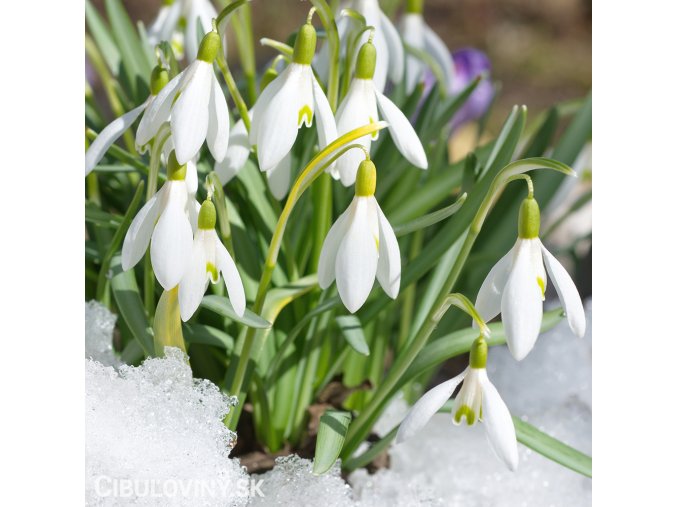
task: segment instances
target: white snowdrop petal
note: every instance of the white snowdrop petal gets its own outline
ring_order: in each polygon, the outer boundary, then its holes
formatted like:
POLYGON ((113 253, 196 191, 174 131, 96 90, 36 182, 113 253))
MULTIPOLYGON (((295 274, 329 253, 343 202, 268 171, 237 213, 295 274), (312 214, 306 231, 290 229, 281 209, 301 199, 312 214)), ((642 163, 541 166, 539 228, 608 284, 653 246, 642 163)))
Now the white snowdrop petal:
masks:
POLYGON ((404 69, 404 48, 399 33, 388 17, 382 12, 380 12, 381 29, 387 44, 388 50, 388 59, 387 63, 388 69, 388 75, 394 83, 399 83, 403 77, 404 69))
POLYGON ((197 230, 197 226, 199 213, 201 205, 194 197, 194 195, 190 195, 186 203, 186 211, 191 228, 194 234, 197 230))
POLYGON ((192 79, 188 82, 176 101, 172 109, 170 122, 177 161, 183 165, 197 154, 207 135, 209 120, 209 105, 213 80, 213 70, 210 64, 197 60, 194 64, 196 68, 192 79))
MULTIPOLYGON (((379 120, 378 119, 374 86, 371 80, 361 79, 352 79, 352 81, 348 91, 337 112, 337 128, 339 136, 357 128, 379 120)), ((336 162, 334 170, 337 171, 344 186, 354 185, 358 166, 364 159, 364 155, 360 149, 351 149, 342 155, 336 162)), ((357 139, 352 143, 362 145, 369 152, 372 140, 377 137, 368 135, 357 139)))
POLYGON ((165 200, 165 194, 167 190, 166 184, 141 208, 133 220, 125 236, 122 249, 121 260, 121 265, 123 270, 129 270, 138 263, 145 253, 149 243, 157 220, 165 200))
MULTIPOLYGON (((488 322, 499 314, 501 310, 501 303, 502 293, 509 275, 516 247, 513 247, 493 266, 482 284, 480 288, 474 305, 477 311, 484 321, 488 322)), ((473 320, 474 327, 476 325, 473 320)))
POLYGON ((452 56, 446 45, 444 43, 434 31, 426 24, 424 24, 423 31, 425 45, 425 49, 435 60, 440 67, 444 76, 446 88, 450 91, 455 77, 455 70, 452 56))
MULTIPOLYGON (((233 127, 230 132, 228 147, 225 157, 221 162, 216 162, 215 169, 220 181, 224 185, 230 181, 243 168, 247 161, 251 150, 248 134, 243 121, 239 120, 233 127)), ((252 111, 250 111, 250 119, 252 116, 252 111)))
POLYGON ((101 160, 108 150, 114 143, 134 122, 144 110, 148 104, 151 98, 149 97, 145 102, 114 120, 103 129, 92 143, 86 152, 85 159, 85 175, 88 175, 101 160))
POLYGON ((515 359, 521 360, 531 351, 539 334, 542 318, 542 305, 541 290, 537 281, 537 275, 534 271, 531 256, 531 240, 526 239, 520 241, 517 248, 511 272, 507 280, 503 293, 501 305, 501 313, 509 349, 515 359))
POLYGON ((175 2, 169 6, 162 6, 159 11, 157 17, 147 31, 148 40, 153 46, 164 40, 170 41, 175 30, 181 13, 181 2, 175 2))
POLYGON ((193 158, 188 161, 186 165, 186 173, 185 180, 187 192, 189 196, 195 196, 198 186, 198 182, 197 167, 196 160, 193 158))
POLYGON ((336 259, 339 247, 352 221, 355 207, 352 203, 337 219, 330 229, 325 239, 322 247, 318 265, 318 284, 322 289, 326 289, 332 284, 335 279, 336 267, 336 259))
POLYGON ((577 337, 583 337, 585 333, 586 325, 585 313, 581 299, 577 289, 573 281, 563 266, 559 262, 545 247, 541 245, 545 265, 554 285, 567 317, 568 323, 571 329, 577 337))
POLYGON ((169 119, 174 99, 185 79, 193 74, 194 68, 188 67, 168 82, 162 89, 159 94, 152 99, 142 117, 137 130, 136 137, 136 145, 141 147, 146 145, 156 134, 161 125, 169 119))
MULTIPOLYGON (((314 76, 311 75, 313 91, 313 95, 315 102, 314 114, 318 137, 319 150, 323 149, 337 138, 337 127, 335 118, 327 98, 314 76)), ((331 172, 336 164, 331 164, 326 171, 331 172)))
POLYGON ((186 197, 185 182, 169 182, 167 204, 156 225, 151 238, 151 260, 156 277, 161 286, 166 290, 174 288, 181 280, 189 264, 192 248, 193 234, 190 223, 185 211, 186 197))
POLYGON ((365 302, 372 288, 376 274, 378 260, 377 239, 369 222, 368 203, 366 198, 356 197, 353 202, 355 207, 354 216, 343 239, 340 244, 336 258, 336 281, 339 294, 346 308, 352 313, 356 312, 365 302))
POLYGON ((250 115, 251 121, 249 135, 250 146, 255 146, 258 138, 260 122, 258 117, 264 113, 271 104, 288 79, 289 67, 287 67, 281 74, 270 82, 264 89, 259 96, 255 105, 252 109, 256 108, 257 112, 255 116, 250 115))
POLYGON ((388 296, 395 299, 399 292, 401 276, 401 262, 400 251, 396 236, 392 228, 375 199, 372 197, 377 212, 379 228, 379 255, 377 271, 377 278, 381 286, 388 296))
POLYGON ((428 165, 427 158, 423 147, 414 129, 407 118, 397 107, 394 103, 380 92, 376 92, 377 103, 384 119, 389 123, 389 130, 392 136, 394 142, 401 154, 410 162, 417 167, 423 169, 427 169, 428 165))
POLYGON ((266 173, 270 189, 272 194, 276 199, 281 200, 286 196, 290 186, 291 178, 292 161, 291 152, 289 152, 278 164, 266 173))
POLYGON ((216 260, 216 267, 222 273, 230 301, 236 314, 240 316, 244 315, 246 304, 246 299, 243 284, 240 275, 232 258, 224 246, 218 238, 215 238, 216 260))
POLYGON ((508 467, 512 472, 517 469, 519 459, 515 429, 510 412, 495 387, 489 380, 485 370, 480 377, 480 382, 482 389, 482 418, 490 444, 496 454, 508 467))
POLYGON ((459 375, 431 389, 419 399, 415 405, 410 410, 400 425, 396 437, 396 442, 400 443, 409 439, 424 427, 432 417, 444 404, 451 396, 458 385, 462 382, 468 371, 468 368, 459 375))
POLYGON ((261 97, 269 90, 273 83, 279 79, 283 79, 283 85, 264 109, 259 106, 258 113, 254 121, 257 125, 256 129, 256 141, 259 164, 262 171, 267 171, 277 164, 291 150, 298 133, 300 110, 307 106, 311 113, 313 107, 312 86, 310 82, 304 84, 304 78, 309 78, 303 71, 303 65, 291 63, 278 78, 265 89, 261 97))
MULTIPOLYGON (((418 13, 405 13, 402 17, 401 25, 403 38, 408 45, 419 50, 424 50, 424 23, 422 15, 418 13)), ((405 58, 406 78, 406 90, 409 95, 416 85, 421 79, 424 68, 423 62, 418 58, 412 54, 407 54, 405 58)))
POLYGON ((190 261, 188 267, 179 284, 179 302, 181 317, 184 322, 190 319, 197 309, 204 295, 209 281, 206 267, 207 263, 205 251, 204 238, 204 231, 198 230, 193 241, 190 261))
POLYGON ((228 107, 223 91, 212 71, 212 80, 211 95, 209 105, 209 123, 206 137, 208 146, 212 155, 217 163, 222 161, 226 155, 229 141, 229 137, 230 121, 228 107))

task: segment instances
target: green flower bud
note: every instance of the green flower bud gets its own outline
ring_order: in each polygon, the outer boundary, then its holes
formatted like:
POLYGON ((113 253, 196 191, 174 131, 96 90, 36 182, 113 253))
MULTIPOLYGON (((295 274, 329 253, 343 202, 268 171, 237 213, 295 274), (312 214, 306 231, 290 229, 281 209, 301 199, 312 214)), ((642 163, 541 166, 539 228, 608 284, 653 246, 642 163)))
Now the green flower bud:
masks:
POLYGON ((168 159, 167 168, 167 174, 168 180, 173 181, 181 181, 185 180, 186 172, 186 164, 180 165, 176 157, 174 149, 172 151, 168 159))
POLYGON ((483 336, 479 336, 473 343, 471 347, 470 354, 470 367, 472 368, 481 369, 486 368, 486 365, 488 353, 488 346, 486 341, 483 336))
POLYGON ((532 196, 531 198, 527 198, 522 202, 519 213, 518 232, 518 237, 524 239, 532 239, 538 237, 540 228, 540 210, 537 202, 532 196))
POLYGON ((376 169, 374 164, 369 158, 360 163, 356 176, 355 195, 359 197, 369 197, 374 195, 376 186, 376 169))
POLYGON ((169 81, 169 76, 167 71, 163 66, 158 65, 153 68, 151 75, 150 83, 151 93, 154 95, 158 95, 160 92, 169 81))
POLYGON ((197 59, 212 64, 217 57, 221 44, 220 37, 216 31, 211 31, 205 35, 200 44, 197 59))
POLYGON ((360 49, 358 54, 355 73, 355 77, 361 79, 373 79, 375 68, 377 54, 374 44, 370 42, 366 42, 360 49))
POLYGON ((423 10, 423 6, 424 0, 407 0, 406 11, 406 13, 422 14, 423 10))
POLYGON ((315 54, 316 42, 316 31, 312 24, 306 23, 299 29, 294 46, 293 61, 295 63, 306 65, 310 65, 315 54))
POLYGON ((216 212, 215 207, 211 200, 208 199, 203 202, 200 209, 198 217, 198 228, 205 230, 210 230, 215 228, 216 220, 216 212))
POLYGON ((278 78, 278 73, 276 69, 272 66, 265 71, 261 79, 260 86, 260 94, 277 76, 278 78))

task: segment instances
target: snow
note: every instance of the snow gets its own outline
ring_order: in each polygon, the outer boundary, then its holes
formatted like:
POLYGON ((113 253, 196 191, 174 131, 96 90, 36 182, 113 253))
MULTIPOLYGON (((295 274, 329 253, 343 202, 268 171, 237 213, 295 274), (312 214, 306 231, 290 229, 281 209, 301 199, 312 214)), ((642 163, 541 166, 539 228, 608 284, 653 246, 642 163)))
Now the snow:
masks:
POLYGON ((235 437, 221 422, 233 403, 212 382, 194 379, 184 354, 178 349, 166 348, 166 358, 147 359, 140 367, 121 366, 118 371, 86 358, 86 505, 245 505, 247 496, 238 494, 238 480, 248 479, 236 460, 228 458, 235 437))
MULTIPOLYGON (((312 461, 293 456, 278 458, 274 470, 249 477, 236 459, 229 459, 233 436, 221 423, 232 402, 209 381, 193 379, 185 356, 177 349, 166 349, 167 358, 146 360, 140 367, 121 366, 118 372, 95 361, 86 360, 87 414, 86 472, 88 505, 172 505, 275 506, 368 507, 443 506, 560 507, 591 505, 591 480, 558 465, 520 445, 520 464, 516 473, 509 472, 490 450, 482 423, 470 428, 452 425, 449 414, 437 414, 419 435, 390 449, 390 467, 371 475, 365 470, 354 471, 344 482, 338 463, 328 473, 318 477, 312 474, 312 461), (162 481, 215 481, 223 485, 216 496, 151 496, 140 494, 127 498, 97 496, 97 480, 101 477, 162 481), (261 493, 249 497, 238 488, 243 480, 250 485, 259 484, 261 493)), ((574 338, 565 321, 540 337, 532 353, 524 360, 516 363, 505 347, 493 347, 489 354, 489 375, 513 413, 580 450, 591 452, 591 302, 585 306, 589 329, 583 339, 574 338)), ((94 305, 87 305, 88 355, 91 342, 110 344, 113 317, 94 305)), ((394 399, 375 428, 381 436, 400 421, 408 409, 401 395, 394 399)))
POLYGON ((121 364, 115 355, 112 344, 113 333, 116 320, 116 316, 112 313, 102 304, 94 300, 85 303, 85 357, 94 359, 106 366, 113 366, 117 367, 121 364))

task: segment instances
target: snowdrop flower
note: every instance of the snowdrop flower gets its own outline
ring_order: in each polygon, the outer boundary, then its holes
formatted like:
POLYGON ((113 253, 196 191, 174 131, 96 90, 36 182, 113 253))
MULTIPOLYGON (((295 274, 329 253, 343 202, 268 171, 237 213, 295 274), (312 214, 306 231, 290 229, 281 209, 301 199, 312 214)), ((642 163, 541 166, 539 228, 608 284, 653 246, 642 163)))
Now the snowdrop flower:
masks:
MULTIPOLYGON (((227 152, 225 158, 216 164, 214 168, 219 178, 220 182, 224 185, 237 175, 247 162, 251 149, 249 138, 244 122, 241 118, 231 129, 227 152)), ((273 196, 279 200, 283 199, 288 192, 291 180, 291 150, 278 164, 266 171, 270 190, 273 196)), ((262 77, 260 86, 262 91, 279 75, 273 66, 266 70, 262 77)), ((256 104, 248 111, 250 122, 254 119, 256 104)))
POLYGON ((451 396, 458 385, 463 382, 462 388, 454 400, 452 411, 454 424, 459 426, 463 418, 470 427, 478 420, 482 421, 485 427, 490 445, 498 457, 513 471, 517 468, 519 459, 514 425, 508 409, 495 387, 488 378, 486 370, 487 352, 487 343, 482 335, 473 342, 470 354, 470 364, 461 374, 429 390, 411 409, 401 424, 397 434, 397 443, 407 440, 423 428, 432 417, 445 403, 451 396))
MULTIPOLYGON (((413 48, 429 53, 441 69, 447 88, 451 87, 454 80, 454 63, 450 54, 444 43, 439 37, 425 22, 423 18, 423 0, 408 0, 406 10, 401 21, 401 27, 404 41, 413 48)), ((406 90, 409 95, 421 79, 426 66, 422 61, 409 53, 406 57, 406 90)))
MULTIPOLYGON (((409 162, 422 169, 427 169, 428 163, 424 149, 412 125, 398 107, 376 88, 373 79, 376 63, 380 57, 377 53, 375 45, 369 41, 360 48, 357 61, 355 74, 347 93, 337 112, 337 127, 338 135, 342 135, 360 126, 379 121, 378 109, 389 124, 389 129, 396 147, 409 162)), ((355 181, 356 170, 361 154, 357 149, 344 154, 329 171, 335 179, 340 178, 344 186, 352 185, 355 181)), ((375 133, 371 136, 365 136, 355 141, 369 151, 372 139, 376 139, 379 133, 375 133)))
POLYGON ((313 74, 311 63, 315 51, 316 41, 316 32, 310 21, 313 12, 311 8, 307 23, 302 26, 296 38, 292 63, 263 90, 256 103, 256 113, 252 118, 249 139, 251 145, 256 145, 260 169, 266 172, 278 165, 290 152, 302 124, 310 127, 316 118, 319 146, 323 148, 337 137, 335 120, 331 108, 325 95, 313 74))
MULTIPOLYGON (((400 36, 397 30, 389 19, 381 9, 377 0, 350 0, 341 6, 345 8, 352 8, 364 17, 367 25, 374 27, 375 33, 373 41, 379 56, 374 75, 374 85, 379 92, 383 92, 388 77, 395 83, 399 83, 402 79, 404 71, 404 50, 400 36)), ((325 44, 320 52, 316 61, 316 67, 320 76, 326 76, 328 72, 329 53, 327 44, 325 44)), ((337 27, 343 51, 351 22, 345 15, 337 20, 337 27)), ((368 37, 366 33, 360 38, 360 44, 366 43, 368 37)))
POLYGON ((358 170, 354 198, 348 208, 337 220, 327 234, 321 251, 318 268, 318 282, 322 289, 328 288, 335 279, 340 297, 347 309, 352 313, 356 312, 366 301, 376 278, 388 296, 395 299, 399 293, 401 271, 400 250, 393 230, 374 197, 376 181, 376 169, 372 161, 368 159, 361 163, 358 170))
POLYGON ((161 91, 169 81, 167 70, 160 66, 157 66, 152 70, 150 83, 151 89, 151 93, 147 99, 139 106, 126 113, 112 122, 102 130, 86 152, 85 159, 85 175, 88 175, 101 160, 108 150, 115 142, 136 120, 140 116, 152 106, 161 91))
POLYGON ((484 320, 489 321, 501 312, 506 335, 506 341, 513 356, 518 360, 522 359, 532 350, 540 331, 547 280, 546 270, 552 278, 554 285, 567 317, 569 326, 576 336, 583 337, 586 325, 584 309, 575 284, 564 268, 543 245, 538 236, 540 225, 540 212, 537 201, 531 195, 522 202, 519 215, 518 238, 514 246, 491 270, 484 281, 477 296, 475 307, 484 320))
POLYGON ((179 284, 179 304, 182 321, 187 321, 194 313, 198 307, 203 297, 209 282, 217 283, 221 272, 224 280, 232 306, 237 315, 242 316, 245 310, 246 300, 242 281, 232 258, 220 240, 215 231, 216 213, 214 205, 210 200, 205 200, 202 205, 199 212, 197 231, 192 243, 189 266, 179 284))
POLYGON ((156 135, 161 125, 169 120, 178 163, 184 164, 198 153, 205 139, 214 158, 217 162, 224 159, 228 145, 229 125, 229 113, 225 97, 214 73, 213 64, 220 46, 218 32, 211 31, 205 36, 200 46, 197 59, 168 83, 149 107, 138 127, 136 141, 139 146, 144 146, 156 135))
POLYGON ((212 19, 217 18, 217 12, 209 0, 165 0, 156 18, 147 31, 149 44, 155 45, 164 40, 175 43, 179 43, 179 48, 183 45, 179 42, 183 39, 179 29, 182 19, 185 24, 185 42, 186 52, 190 60, 195 59, 198 53, 198 25, 204 33, 210 32, 212 25, 212 19))
POLYGON ((178 164, 174 151, 171 153, 167 167, 167 181, 162 187, 139 211, 127 231, 122 248, 121 264, 124 271, 134 267, 143 256, 150 242, 151 263, 158 281, 165 290, 169 290, 178 285, 189 264, 194 229, 197 224, 197 204, 189 194, 186 181, 187 177, 187 166, 178 164))

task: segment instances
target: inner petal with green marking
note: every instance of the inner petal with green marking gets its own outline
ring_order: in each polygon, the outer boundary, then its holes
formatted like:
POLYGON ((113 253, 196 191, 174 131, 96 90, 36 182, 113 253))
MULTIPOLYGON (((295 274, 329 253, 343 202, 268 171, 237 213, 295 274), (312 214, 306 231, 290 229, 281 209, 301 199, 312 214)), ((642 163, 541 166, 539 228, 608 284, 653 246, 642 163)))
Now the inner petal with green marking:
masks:
POLYGON ((298 115, 297 125, 300 127, 303 122, 306 126, 309 127, 312 125, 313 116, 313 112, 309 105, 306 104, 299 110, 298 115))

